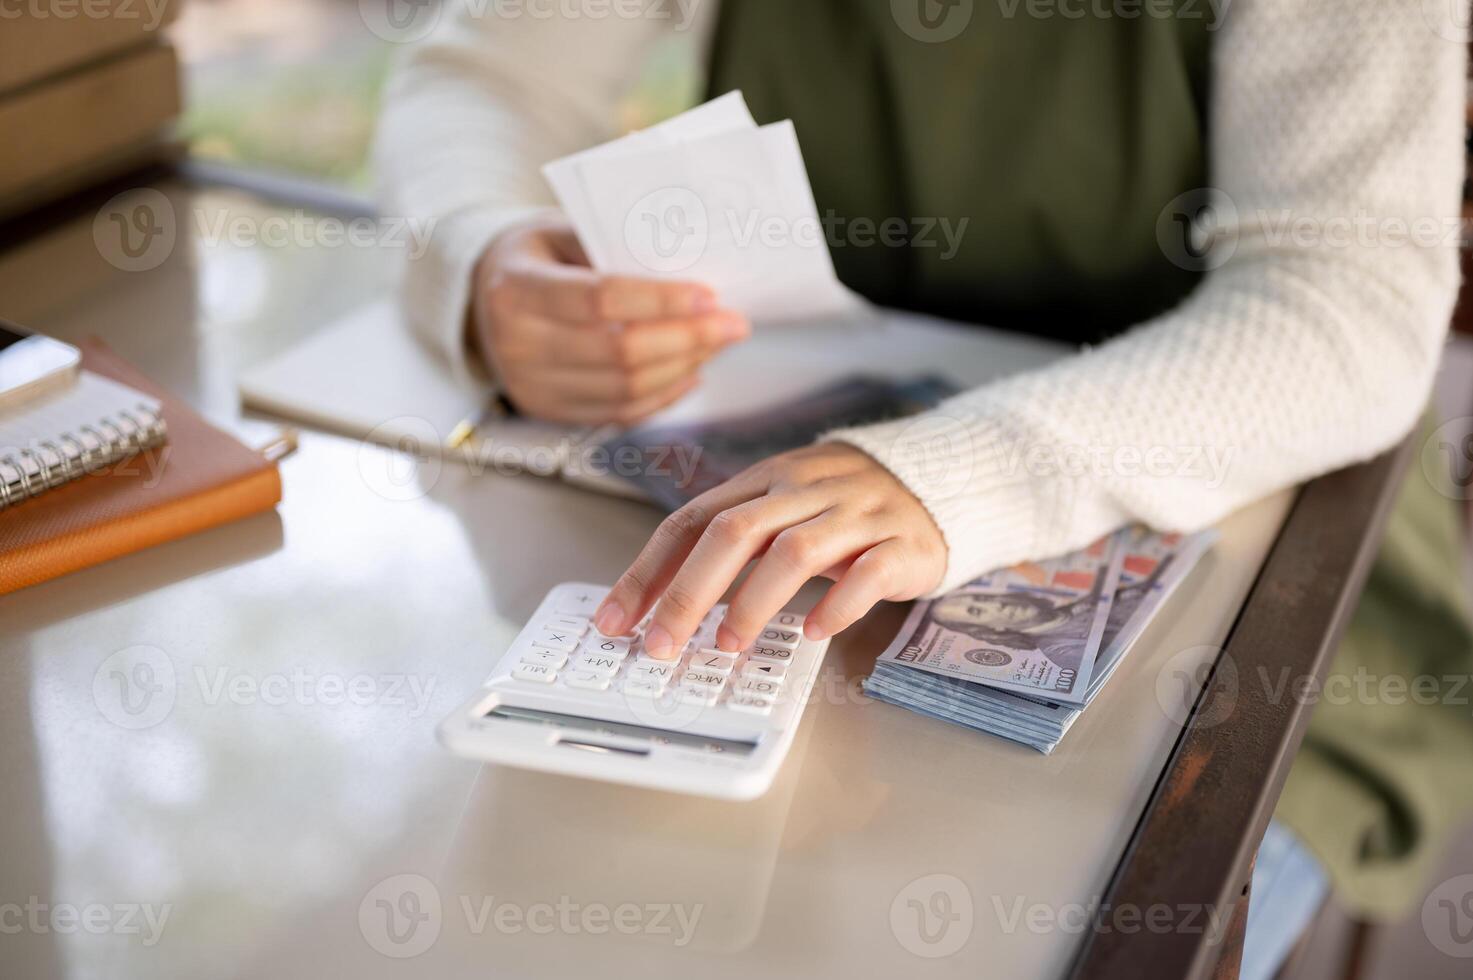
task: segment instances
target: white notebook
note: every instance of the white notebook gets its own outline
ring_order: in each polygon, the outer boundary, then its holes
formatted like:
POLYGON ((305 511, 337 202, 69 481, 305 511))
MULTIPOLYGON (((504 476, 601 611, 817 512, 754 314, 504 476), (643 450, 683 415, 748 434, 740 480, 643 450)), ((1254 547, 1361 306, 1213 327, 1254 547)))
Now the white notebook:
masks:
POLYGON ((139 451, 161 444, 167 436, 158 401, 136 390, 105 377, 83 370, 73 384, 0 412, 0 509, 119 461, 139 451))
MULTIPOLYGON (((392 299, 383 299, 321 329, 295 347, 241 376, 237 384, 248 407, 388 446, 413 445, 422 451, 462 458, 495 471, 521 470, 624 496, 643 495, 616 475, 594 473, 576 457, 613 435, 612 428, 580 429, 523 419, 500 419, 483 426, 474 439, 458 450, 449 450, 445 441, 460 422, 479 413, 481 397, 456 385, 445 365, 416 340, 392 299)), ((721 352, 705 366, 701 387, 643 424, 651 426, 713 420, 778 405, 855 374, 903 379, 937 373, 964 389, 1049 362, 1071 351, 1067 345, 973 325, 955 324, 919 315, 879 311, 867 318, 796 326, 761 326, 750 339, 721 352)))

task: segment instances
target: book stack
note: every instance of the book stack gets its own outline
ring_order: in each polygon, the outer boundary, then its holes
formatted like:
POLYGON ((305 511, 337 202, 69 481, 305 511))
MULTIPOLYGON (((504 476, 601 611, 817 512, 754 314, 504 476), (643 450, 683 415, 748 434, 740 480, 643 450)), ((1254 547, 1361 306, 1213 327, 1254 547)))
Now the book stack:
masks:
POLYGON ((182 106, 178 58, 162 29, 177 16, 180 0, 91 0, 76 5, 54 0, 33 0, 12 6, 0 21, 0 133, 6 134, 9 150, 0 155, 0 220, 156 162, 176 152, 168 133, 182 106))
POLYGON ((272 509, 281 498, 281 480, 276 462, 291 440, 265 451, 253 450, 208 423, 183 402, 157 386, 97 338, 80 343, 82 371, 75 381, 0 411, 0 596, 158 544, 272 509))

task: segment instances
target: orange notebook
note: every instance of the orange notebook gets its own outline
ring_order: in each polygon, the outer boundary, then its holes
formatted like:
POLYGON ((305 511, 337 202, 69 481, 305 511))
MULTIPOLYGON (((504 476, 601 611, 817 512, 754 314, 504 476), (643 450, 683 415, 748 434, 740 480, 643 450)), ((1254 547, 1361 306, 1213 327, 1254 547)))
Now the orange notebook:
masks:
POLYGON ((161 401, 168 442, 108 468, 50 489, 31 499, 0 510, 0 595, 171 540, 272 508, 281 498, 281 482, 276 464, 206 422, 185 405, 157 387, 104 344, 95 338, 81 345, 84 368, 130 386, 161 401))

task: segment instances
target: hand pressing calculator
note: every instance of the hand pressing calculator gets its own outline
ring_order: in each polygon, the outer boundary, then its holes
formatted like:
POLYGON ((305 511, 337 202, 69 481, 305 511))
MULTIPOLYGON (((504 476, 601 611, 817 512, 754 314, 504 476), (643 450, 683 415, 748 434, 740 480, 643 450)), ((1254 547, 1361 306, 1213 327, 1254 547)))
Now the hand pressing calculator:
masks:
POLYGON ((804 638, 801 614, 784 612, 771 621, 751 647, 737 654, 716 650, 715 635, 727 607, 714 607, 679 658, 661 661, 647 657, 641 644, 649 616, 627 637, 605 637, 592 628, 591 617, 609 588, 573 583, 554 587, 485 680, 481 690, 440 725, 441 741, 456 754, 509 765, 716 798, 753 799, 768 790, 790 746, 828 644, 804 638))

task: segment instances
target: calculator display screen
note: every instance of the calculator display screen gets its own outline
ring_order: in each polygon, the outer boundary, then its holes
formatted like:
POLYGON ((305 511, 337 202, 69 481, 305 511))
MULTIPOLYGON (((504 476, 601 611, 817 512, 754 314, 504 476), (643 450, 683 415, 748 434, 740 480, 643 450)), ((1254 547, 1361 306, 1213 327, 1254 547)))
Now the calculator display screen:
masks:
MULTIPOLYGON (((589 736, 613 735, 690 748, 744 756, 749 755, 757 748, 757 742, 712 737, 546 711, 505 705, 499 705, 485 713, 485 718, 506 719, 553 725, 583 733, 589 736)), ((627 754, 647 754, 647 750, 608 747, 609 751, 627 754)), ((577 747, 593 749, 599 748, 598 744, 564 739, 577 747)))

